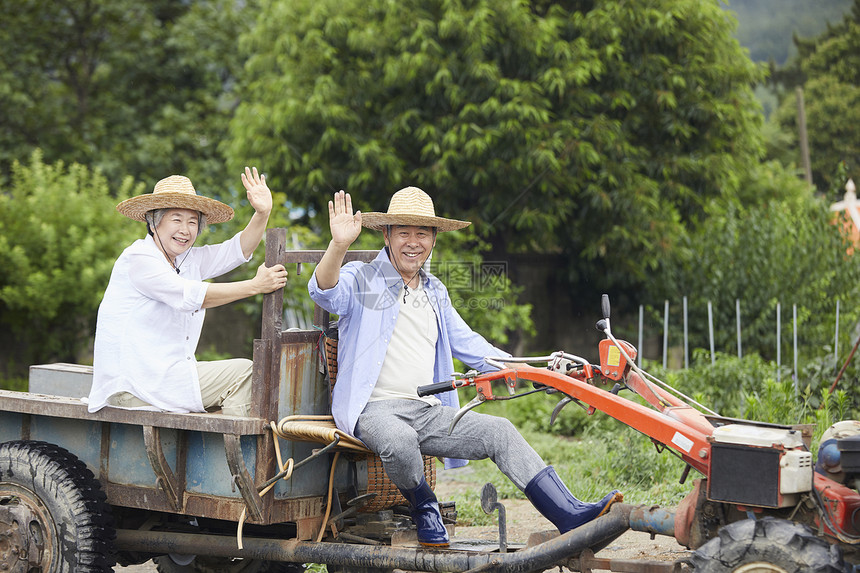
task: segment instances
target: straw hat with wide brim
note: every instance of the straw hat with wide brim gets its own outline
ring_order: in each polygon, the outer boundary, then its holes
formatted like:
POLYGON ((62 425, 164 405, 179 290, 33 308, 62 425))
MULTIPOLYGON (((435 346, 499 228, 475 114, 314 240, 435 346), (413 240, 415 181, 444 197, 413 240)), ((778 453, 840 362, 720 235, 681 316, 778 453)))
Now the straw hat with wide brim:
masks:
POLYGON ((173 175, 159 181, 152 192, 127 199, 118 204, 116 208, 123 215, 137 221, 145 221, 146 212, 157 209, 188 209, 198 211, 205 215, 207 224, 221 223, 232 219, 234 213, 232 208, 219 201, 198 195, 189 178, 179 175, 173 175))
POLYGON ((362 226, 376 230, 380 230, 389 225, 423 226, 434 227, 439 231, 451 231, 464 228, 470 225, 470 222, 444 218, 436 216, 433 202, 430 196, 422 190, 416 187, 407 187, 395 193, 391 199, 387 213, 377 212, 362 213, 362 226))

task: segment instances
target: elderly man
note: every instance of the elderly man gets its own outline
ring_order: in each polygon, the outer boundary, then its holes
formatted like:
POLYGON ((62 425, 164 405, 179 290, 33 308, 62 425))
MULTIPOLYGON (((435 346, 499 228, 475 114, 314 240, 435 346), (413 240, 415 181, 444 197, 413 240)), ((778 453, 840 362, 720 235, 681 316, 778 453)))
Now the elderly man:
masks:
POLYGON ((535 507, 563 533, 602 515, 621 495, 615 490, 596 503, 584 503, 573 497, 551 466, 547 466, 507 419, 467 411, 449 437, 447 430, 458 409, 457 393, 450 391, 440 398, 417 396, 417 387, 451 378, 453 370, 452 356, 481 371, 493 369, 483 359, 489 356, 508 356, 469 328, 453 307, 445 285, 422 268, 435 245, 437 233, 463 228, 470 223, 436 216, 431 197, 418 188, 408 187, 393 194, 387 213, 353 213, 350 195, 340 191, 328 205, 332 238, 308 285, 311 297, 322 307, 339 316, 338 379, 333 391, 332 413, 338 427, 363 441, 381 459, 387 475, 409 501, 421 545, 446 546, 449 541, 434 494, 424 478, 422 454, 446 458, 446 468, 464 464, 463 460, 491 458, 508 478, 525 493, 535 507), (358 236, 362 226, 382 231, 385 246, 372 263, 342 263, 345 253, 358 236))
POLYGON ((272 208, 272 195, 263 176, 247 167, 241 177, 249 202, 255 211, 245 229, 226 242, 217 245, 193 246, 205 225, 227 221, 233 217, 233 210, 223 203, 197 194, 189 178, 176 175, 160 180, 152 192, 125 200, 116 207, 118 211, 129 218, 146 223, 147 235, 126 248, 115 263, 98 315, 94 351, 94 374, 88 408, 92 413, 106 406, 178 412, 199 412, 219 408, 227 415, 246 416, 250 413, 252 361, 244 359, 197 362, 194 355, 201 331, 206 309, 281 288, 286 284, 287 272, 282 265, 258 267, 255 278, 238 282, 212 283, 204 281, 224 274, 250 259, 265 231, 272 208))

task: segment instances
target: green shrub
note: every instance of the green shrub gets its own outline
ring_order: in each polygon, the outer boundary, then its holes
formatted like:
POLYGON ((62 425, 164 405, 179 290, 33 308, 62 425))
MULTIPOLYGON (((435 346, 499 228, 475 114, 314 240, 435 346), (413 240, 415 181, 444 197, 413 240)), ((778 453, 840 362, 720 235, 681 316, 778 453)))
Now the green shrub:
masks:
POLYGON ((40 153, 35 151, 28 165, 14 164, 11 185, 0 190, 0 293, 0 323, 5 327, 0 336, 4 350, 15 349, 16 374, 23 372, 29 363, 57 361, 75 362, 78 353, 85 349, 94 330, 96 313, 116 257, 134 238, 143 236, 143 224, 135 224, 115 211, 116 203, 131 194, 135 187, 129 178, 112 189, 102 174, 80 165, 44 164, 40 153))

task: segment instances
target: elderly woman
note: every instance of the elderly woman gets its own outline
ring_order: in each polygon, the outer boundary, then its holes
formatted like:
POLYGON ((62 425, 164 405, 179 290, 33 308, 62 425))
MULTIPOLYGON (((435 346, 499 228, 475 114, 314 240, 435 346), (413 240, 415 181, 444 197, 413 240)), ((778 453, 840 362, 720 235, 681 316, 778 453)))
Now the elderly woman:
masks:
POLYGON ((108 405, 127 408, 181 412, 199 412, 219 408, 227 415, 246 416, 250 413, 252 361, 245 359, 196 362, 195 355, 206 309, 258 294, 271 292, 286 285, 287 273, 282 265, 269 266, 260 265, 254 278, 238 282, 210 283, 205 281, 224 274, 249 260, 262 238, 272 207, 272 196, 263 175, 246 167, 241 179, 255 212, 244 230, 221 244, 193 247, 202 227, 232 219, 234 210, 219 201, 198 195, 188 177, 174 175, 159 181, 152 192, 123 201, 116 207, 120 213, 134 220, 147 222, 147 236, 126 248, 115 263, 98 315, 95 339, 93 383, 89 397, 89 411, 94 412, 108 405))

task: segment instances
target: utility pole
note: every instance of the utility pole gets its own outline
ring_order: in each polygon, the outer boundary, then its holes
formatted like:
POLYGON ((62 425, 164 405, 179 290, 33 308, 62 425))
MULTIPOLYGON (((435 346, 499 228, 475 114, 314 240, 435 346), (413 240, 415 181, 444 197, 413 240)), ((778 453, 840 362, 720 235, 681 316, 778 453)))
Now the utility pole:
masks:
POLYGON ((798 118, 799 138, 801 150, 801 158, 804 169, 806 181, 808 185, 812 186, 813 184, 807 131, 803 91, 802 87, 797 86, 796 92, 798 111, 798 118))

